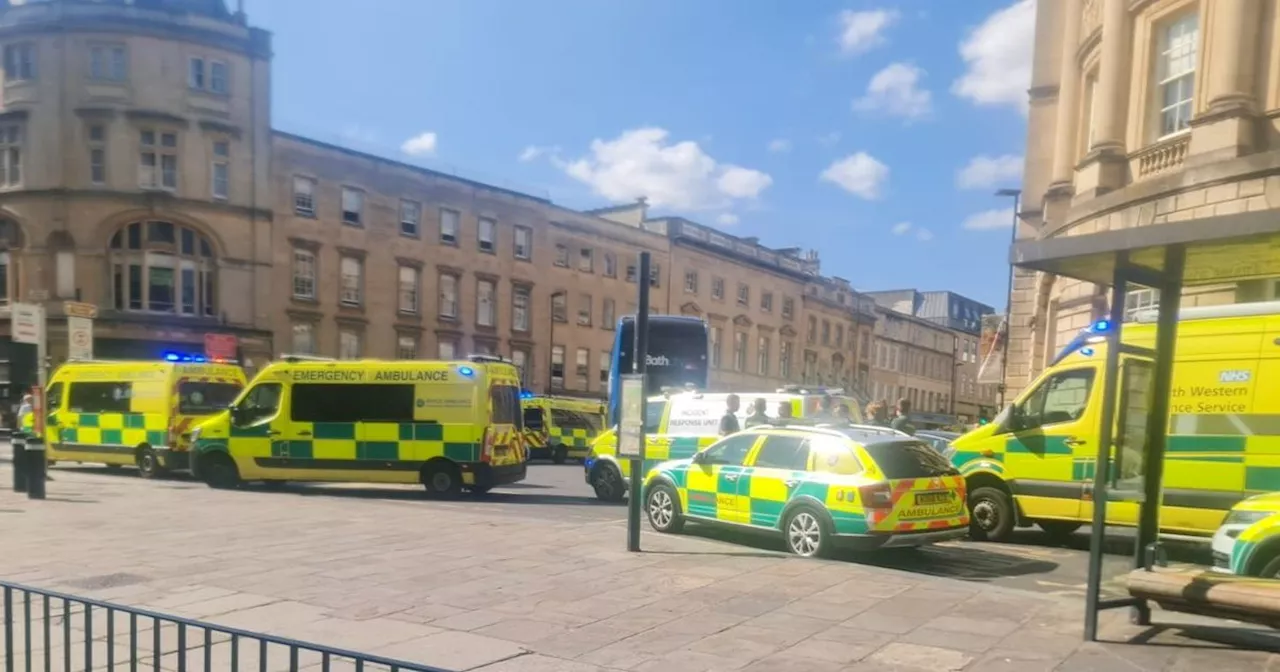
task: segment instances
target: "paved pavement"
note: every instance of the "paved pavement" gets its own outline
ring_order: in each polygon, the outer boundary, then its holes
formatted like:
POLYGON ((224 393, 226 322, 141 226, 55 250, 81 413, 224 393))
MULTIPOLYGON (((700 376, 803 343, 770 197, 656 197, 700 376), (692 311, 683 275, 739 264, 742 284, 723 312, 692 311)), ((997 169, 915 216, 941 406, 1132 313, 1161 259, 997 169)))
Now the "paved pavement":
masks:
MULTIPOLYGON (((692 536, 643 535, 643 554, 624 551, 624 526, 615 516, 597 516, 595 503, 539 495, 539 487, 514 488, 482 500, 430 502, 407 490, 335 487, 222 492, 184 481, 147 482, 130 476, 57 469, 46 501, 34 502, 0 489, 0 579, 457 670, 579 672, 630 670, 985 670, 1193 670, 1280 670, 1280 658, 1266 653, 1224 649, 1214 640, 1239 641, 1236 629, 1208 629, 1164 613, 1160 617, 1181 626, 1159 631, 1135 631, 1120 612, 1106 614, 1104 633, 1117 642, 1139 637, 1155 644, 1081 643, 1082 601, 850 562, 805 561, 760 548, 692 536)), ((174 634, 162 629, 162 668, 177 670, 174 634)), ((226 662, 230 644, 217 637, 210 643, 210 659, 226 662)), ((93 635, 105 651, 105 623, 94 624, 93 635)), ((0 464, 0 486, 10 483, 8 464, 0 464)), ((203 660, 203 641, 195 637, 197 648, 190 660, 203 660)), ((303 655, 300 668, 320 662, 303 655)))

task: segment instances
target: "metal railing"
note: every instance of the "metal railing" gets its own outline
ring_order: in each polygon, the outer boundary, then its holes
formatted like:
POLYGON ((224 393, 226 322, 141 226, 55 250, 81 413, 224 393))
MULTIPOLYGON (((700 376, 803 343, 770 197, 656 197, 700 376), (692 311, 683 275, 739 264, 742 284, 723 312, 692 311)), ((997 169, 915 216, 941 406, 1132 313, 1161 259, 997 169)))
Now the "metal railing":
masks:
POLYGON ((274 671, 316 670, 322 672, 340 670, 406 672, 447 672, 440 668, 229 627, 0 581, 3 604, 3 649, 0 654, 4 672, 120 670, 185 671, 189 670, 274 671))

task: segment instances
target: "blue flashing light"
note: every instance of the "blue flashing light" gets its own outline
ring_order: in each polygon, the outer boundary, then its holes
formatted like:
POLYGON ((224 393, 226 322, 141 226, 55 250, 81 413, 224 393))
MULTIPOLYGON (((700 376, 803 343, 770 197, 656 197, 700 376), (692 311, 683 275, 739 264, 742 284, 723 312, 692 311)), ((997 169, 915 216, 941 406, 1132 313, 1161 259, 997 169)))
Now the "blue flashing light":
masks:
POLYGON ((1091 330, 1094 333, 1104 333, 1110 330, 1111 324, 1109 320, 1099 320, 1092 325, 1091 330))
POLYGON ((471 367, 465 366, 460 366, 458 369, 459 374, 466 377, 471 377, 474 375, 474 371, 471 367))
POLYGON ((536 395, 532 392, 528 390, 521 390, 520 395, 520 399, 530 399, 535 397, 536 395))
POLYGON ((1095 350, 1091 347, 1085 347, 1080 350, 1081 354, 1086 357, 1090 357, 1094 355, 1095 350))
POLYGON ((169 352, 164 354, 164 360, 171 362, 176 362, 180 361, 181 357, 178 353, 169 352))

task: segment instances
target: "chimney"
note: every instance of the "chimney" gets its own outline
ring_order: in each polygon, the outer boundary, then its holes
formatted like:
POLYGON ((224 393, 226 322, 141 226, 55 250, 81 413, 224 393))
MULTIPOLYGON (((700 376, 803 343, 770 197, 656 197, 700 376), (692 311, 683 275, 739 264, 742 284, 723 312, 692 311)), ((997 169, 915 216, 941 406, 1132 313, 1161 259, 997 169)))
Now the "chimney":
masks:
POLYGON ((647 206, 648 198, 645 196, 639 196, 636 200, 638 206, 639 206, 641 214, 641 221, 646 221, 648 218, 648 204, 647 206))

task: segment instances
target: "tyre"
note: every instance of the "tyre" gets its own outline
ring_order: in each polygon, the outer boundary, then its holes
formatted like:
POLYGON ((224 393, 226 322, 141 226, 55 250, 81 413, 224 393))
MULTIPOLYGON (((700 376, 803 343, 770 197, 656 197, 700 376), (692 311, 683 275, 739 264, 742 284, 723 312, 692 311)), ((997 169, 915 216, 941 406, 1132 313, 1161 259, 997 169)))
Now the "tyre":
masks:
POLYGON ((165 471, 161 464, 157 454, 151 447, 143 446, 136 451, 135 462, 140 474, 143 478, 152 479, 157 478, 163 475, 165 471))
POLYGON ((1047 535, 1056 539, 1062 539, 1068 537, 1083 527, 1083 523, 1068 521, 1056 521, 1044 520, 1036 523, 1047 535))
POLYGON ((201 473, 207 485, 216 489, 233 489, 241 486, 241 481, 236 464, 226 453, 215 453, 201 458, 201 473))
POLYGON ((453 463, 443 460, 439 460, 425 465, 421 475, 422 482, 429 497, 441 499, 449 499, 458 497, 462 491, 461 471, 453 463))
POLYGON ((830 530, 825 518, 814 508, 807 506, 801 506, 794 509, 787 516, 783 526, 785 541, 789 551, 801 557, 829 557, 832 542, 830 530))
POLYGON ((685 522, 682 513, 679 496, 675 489, 664 483, 660 483, 651 487, 646 498, 646 510, 649 521, 655 532, 676 534, 682 531, 685 522))
POLYGON ((556 445, 551 448, 551 454, 553 463, 557 465, 561 465, 565 463, 567 459, 567 448, 562 445, 556 445))
POLYGON ((987 486, 977 488, 970 493, 969 504, 971 515, 970 535, 976 540, 1001 542, 1007 540, 1011 533, 1015 522, 1013 503, 1009 495, 1001 489, 987 486))
POLYGON ((598 499, 605 502, 615 503, 623 501, 626 495, 626 490, 619 469, 610 463, 605 462, 600 464, 592 472, 590 483, 598 499))
POLYGON ((1261 569, 1257 576, 1264 578, 1273 579, 1280 578, 1280 553, 1265 563, 1255 563, 1255 566, 1261 565, 1261 569))

